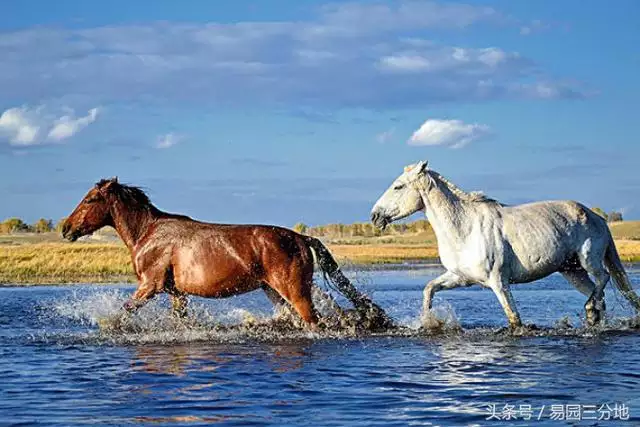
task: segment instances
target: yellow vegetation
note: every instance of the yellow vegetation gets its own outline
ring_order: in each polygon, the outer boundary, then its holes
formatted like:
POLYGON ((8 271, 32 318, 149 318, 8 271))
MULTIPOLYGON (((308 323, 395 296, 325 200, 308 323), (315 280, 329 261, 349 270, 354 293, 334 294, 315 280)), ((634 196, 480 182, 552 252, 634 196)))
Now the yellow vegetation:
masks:
POLYGON ((66 243, 36 243, 8 246, 0 244, 0 283, 57 283, 80 282, 98 282, 132 280, 133 276, 129 253, 125 246, 120 244, 66 243))
POLYGON ((359 264, 373 264, 396 263, 422 261, 435 261, 438 257, 437 246, 382 244, 374 244, 372 245, 329 245, 329 249, 338 261, 359 264))
MULTIPOLYGON (((129 252, 122 243, 94 243, 82 242, 70 243, 61 241, 57 235, 44 233, 40 235, 13 235, 0 238, 0 283, 61 283, 134 281, 129 252)), ((330 250, 341 263, 362 264, 373 264, 436 261, 438 256, 435 238, 431 230, 414 233, 367 237, 357 236, 332 239, 324 238, 330 250)), ((612 223, 611 227, 621 259, 626 262, 640 262, 640 221, 612 223)))

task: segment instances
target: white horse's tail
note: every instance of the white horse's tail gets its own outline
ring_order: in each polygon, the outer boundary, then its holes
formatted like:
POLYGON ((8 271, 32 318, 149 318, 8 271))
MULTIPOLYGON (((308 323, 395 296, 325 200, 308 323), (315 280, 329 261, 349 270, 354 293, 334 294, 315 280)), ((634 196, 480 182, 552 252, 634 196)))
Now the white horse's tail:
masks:
POLYGON ((610 241, 607 250, 606 250, 604 262, 615 284, 624 297, 632 304, 637 311, 640 311, 640 297, 635 292, 632 287, 628 276, 624 269, 612 237, 610 237, 610 241))

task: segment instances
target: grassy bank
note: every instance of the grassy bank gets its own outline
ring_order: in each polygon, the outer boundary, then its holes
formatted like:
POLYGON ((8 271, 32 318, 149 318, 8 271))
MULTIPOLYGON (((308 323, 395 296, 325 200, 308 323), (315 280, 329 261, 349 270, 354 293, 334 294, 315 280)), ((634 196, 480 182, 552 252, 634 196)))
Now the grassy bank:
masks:
MULTIPOLYGON (((23 234, 0 236, 0 283, 65 283, 134 281, 128 250, 108 233, 98 235, 96 239, 89 242, 68 243, 63 241, 54 233, 40 235, 32 234, 23 234)), ((435 262, 438 258, 435 236, 429 230, 418 233, 408 233, 389 236, 341 238, 324 238, 334 256, 342 263, 366 265, 411 262, 435 262)), ((621 258, 626 262, 640 262, 640 221, 615 223, 611 227, 621 258)))
POLYGON ((37 243, 14 245, 0 245, 0 283, 66 283, 132 281, 134 278, 128 251, 123 244, 73 243, 59 243, 37 243))

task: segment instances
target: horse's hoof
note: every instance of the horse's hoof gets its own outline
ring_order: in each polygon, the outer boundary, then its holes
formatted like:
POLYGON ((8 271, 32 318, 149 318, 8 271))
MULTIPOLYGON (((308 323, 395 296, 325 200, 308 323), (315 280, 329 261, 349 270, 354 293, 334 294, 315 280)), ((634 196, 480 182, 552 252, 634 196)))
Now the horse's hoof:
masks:
POLYGON ((588 327, 595 327, 602 323, 604 318, 603 313, 597 310, 587 310, 586 315, 586 322, 588 327))
POLYGON ((421 329, 428 331, 441 331, 445 326, 446 322, 433 314, 430 313, 421 317, 421 329))

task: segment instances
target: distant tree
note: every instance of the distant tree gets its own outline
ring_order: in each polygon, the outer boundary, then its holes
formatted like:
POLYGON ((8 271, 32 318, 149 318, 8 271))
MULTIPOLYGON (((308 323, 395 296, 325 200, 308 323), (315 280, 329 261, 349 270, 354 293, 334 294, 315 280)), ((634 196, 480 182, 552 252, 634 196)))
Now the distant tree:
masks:
POLYGON ((608 215, 608 222, 614 222, 623 221, 623 217, 621 212, 615 211, 611 211, 608 215))
POLYGON ((51 220, 40 218, 37 222, 32 225, 32 229, 37 233, 44 233, 49 232, 53 230, 53 224, 51 220))
POLYGON ((299 222, 294 225, 293 230, 301 234, 306 234, 308 229, 308 226, 305 224, 301 222, 299 222))
POLYGON ((62 232, 62 228, 64 224, 67 219, 66 217, 62 218, 55 224, 54 231, 59 233, 62 232))
POLYGON ((304 230, 302 233, 317 237, 339 238, 350 237, 371 237, 395 235, 400 235, 408 233, 432 232, 432 228, 427 219, 422 219, 413 222, 405 223, 404 222, 391 224, 383 231, 376 227, 370 222, 357 222, 350 224, 346 224, 336 223, 309 227, 302 223, 298 223, 292 228, 297 231, 304 230))
POLYGON ((5 233, 24 232, 29 230, 29 226, 22 219, 18 218, 8 218, 0 225, 1 231, 5 233))
POLYGON ((594 207, 593 206, 592 211, 600 216, 606 220, 608 219, 608 216, 606 212, 602 209, 598 207, 594 207))
POLYGON ((354 236, 363 236, 364 234, 364 224, 362 223, 355 223, 351 225, 351 235, 354 236))

